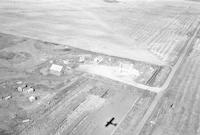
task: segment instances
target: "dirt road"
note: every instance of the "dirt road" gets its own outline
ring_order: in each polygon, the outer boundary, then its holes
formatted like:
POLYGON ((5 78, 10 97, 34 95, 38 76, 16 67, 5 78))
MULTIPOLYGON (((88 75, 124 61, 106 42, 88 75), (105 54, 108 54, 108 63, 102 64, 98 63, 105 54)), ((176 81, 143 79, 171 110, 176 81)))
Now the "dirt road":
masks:
POLYGON ((190 51, 190 50, 193 46, 192 42, 193 42, 197 35, 200 29, 200 25, 198 24, 197 28, 194 33, 192 37, 190 39, 186 45, 186 46, 180 57, 175 65, 172 70, 169 76, 168 77, 167 81, 165 83, 161 88, 161 92, 157 94, 157 95, 149 108, 149 109, 137 127, 134 133, 135 135, 139 135, 142 129, 154 110, 156 106, 163 96, 165 92, 165 91, 169 86, 170 82, 171 84, 172 79, 176 73, 178 69, 179 69, 181 64, 182 64, 184 60, 187 56, 190 51))

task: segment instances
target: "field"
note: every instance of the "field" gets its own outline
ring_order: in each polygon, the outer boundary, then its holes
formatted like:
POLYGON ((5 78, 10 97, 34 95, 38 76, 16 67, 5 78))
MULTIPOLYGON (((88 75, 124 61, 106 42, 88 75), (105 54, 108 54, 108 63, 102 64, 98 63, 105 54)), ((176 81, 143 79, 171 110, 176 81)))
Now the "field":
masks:
POLYGON ((148 91, 144 91, 140 89, 124 83, 120 83, 109 79, 109 77, 105 78, 101 75, 89 74, 85 71, 80 71, 79 66, 90 65, 91 67, 100 66, 106 66, 106 69, 112 68, 116 68, 117 75, 128 77, 139 82, 140 79, 144 80, 150 78, 159 66, 150 65, 132 61, 103 55, 90 52, 52 43, 44 42, 27 38, 23 38, 5 34, 1 34, 0 39, 5 46, 2 46, 0 53, 0 75, 0 92, 1 98, 0 103, 1 107, 0 112, 0 134, 19 134, 23 135, 32 134, 44 135, 55 134, 78 134, 82 133, 87 134, 111 134, 115 127, 105 127, 106 122, 113 117, 115 118, 117 123, 121 122, 128 112, 134 105, 141 106, 142 109, 136 109, 135 115, 144 115, 144 112, 148 109, 149 105, 153 100, 155 94, 148 91), (52 64, 63 65, 63 70, 59 76, 51 73, 50 69, 52 64), (21 85, 25 85, 34 88, 35 91, 20 90, 21 85), (127 73, 133 70, 134 71, 143 72, 138 76, 127 74, 127 73), (36 102, 29 99, 33 96, 37 97, 36 102))
POLYGON ((152 115, 146 124, 141 135, 145 135, 149 134, 156 135, 156 134, 169 135, 174 134, 179 135, 194 135, 199 134, 200 130, 199 119, 199 83, 199 58, 199 50, 194 49, 188 56, 186 60, 185 60, 176 77, 174 77, 172 85, 170 86, 162 99, 159 103, 157 107, 152 115))
POLYGON ((36 39, 68 45, 82 49, 114 56, 132 59, 158 65, 164 65, 172 63, 177 60, 177 58, 180 53, 191 32, 195 29, 197 21, 198 11, 194 5, 190 3, 194 9, 191 11, 187 3, 171 2, 171 5, 166 2, 152 2, 146 3, 142 1, 128 1, 116 3, 107 3, 99 0, 91 1, 89 0, 84 2, 80 1, 57 1, 55 5, 52 1, 49 2, 47 8, 45 1, 41 1, 39 5, 35 0, 27 2, 15 0, 14 2, 2 0, 0 4, 0 17, 3 22, 0 24, 1 32, 17 35, 24 36, 36 39), (174 4, 178 6, 170 6, 174 4), (91 4, 86 5, 87 2, 91 4), (11 9, 10 5, 13 5, 11 9))
POLYGON ((200 108, 199 78, 200 72, 199 68, 200 58, 200 7, 199 2, 179 0, 175 1, 139 0, 45 0, 39 1, 35 0, 0 0, 0 7, 0 121, 0 135, 133 135, 200 135, 200 108))

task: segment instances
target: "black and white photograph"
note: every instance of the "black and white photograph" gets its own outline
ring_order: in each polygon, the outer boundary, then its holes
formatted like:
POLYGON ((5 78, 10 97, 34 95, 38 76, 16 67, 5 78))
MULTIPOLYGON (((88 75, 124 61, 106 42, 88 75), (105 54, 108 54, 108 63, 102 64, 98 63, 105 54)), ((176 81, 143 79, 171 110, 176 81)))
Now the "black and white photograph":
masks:
POLYGON ((0 135, 200 135, 200 0, 0 0, 0 135))

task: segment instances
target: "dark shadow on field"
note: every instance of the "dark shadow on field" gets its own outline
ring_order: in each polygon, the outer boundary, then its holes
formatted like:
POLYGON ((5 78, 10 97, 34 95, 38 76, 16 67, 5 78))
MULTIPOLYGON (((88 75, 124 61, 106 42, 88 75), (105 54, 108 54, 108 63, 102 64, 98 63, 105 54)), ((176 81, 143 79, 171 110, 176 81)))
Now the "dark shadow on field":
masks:
POLYGON ((11 135, 13 134, 8 132, 8 131, 1 129, 0 130, 0 135, 11 135))

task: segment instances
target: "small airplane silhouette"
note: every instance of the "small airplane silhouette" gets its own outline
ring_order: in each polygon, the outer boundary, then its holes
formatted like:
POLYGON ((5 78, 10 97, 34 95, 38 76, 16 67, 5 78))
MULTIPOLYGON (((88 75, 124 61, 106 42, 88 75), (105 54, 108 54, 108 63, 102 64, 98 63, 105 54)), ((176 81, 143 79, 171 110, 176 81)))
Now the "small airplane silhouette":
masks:
POLYGON ((117 126, 117 123, 113 123, 113 122, 115 118, 113 117, 112 116, 111 120, 106 123, 105 127, 108 127, 110 125, 117 126))

